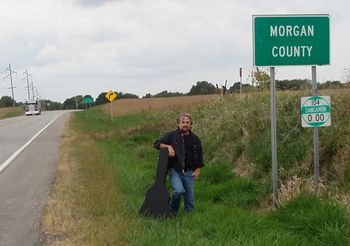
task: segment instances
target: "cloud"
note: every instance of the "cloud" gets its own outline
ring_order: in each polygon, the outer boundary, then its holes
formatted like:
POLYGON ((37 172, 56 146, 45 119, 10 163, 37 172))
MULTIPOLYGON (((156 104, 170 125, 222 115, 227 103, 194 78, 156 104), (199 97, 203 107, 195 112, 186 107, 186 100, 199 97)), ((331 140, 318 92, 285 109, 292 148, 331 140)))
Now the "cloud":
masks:
MULTIPOLYGON (((144 1, 138 0, 86 0, 34 0, 22 1, 18 0, 8 1, 0 0, 1 5, 0 12, 0 66, 7 66, 11 63, 19 75, 16 81, 16 93, 20 98, 26 86, 21 83, 21 75, 26 68, 33 76, 34 82, 45 98, 63 101, 67 98, 80 94, 90 94, 96 97, 99 93, 110 89, 143 95, 150 93, 154 94, 164 90, 186 92, 198 81, 205 80, 216 84, 226 80, 233 83, 239 80, 238 72, 241 66, 244 70, 244 82, 248 80, 248 74, 252 68, 252 14, 323 13, 329 13, 331 17, 331 66, 318 67, 318 77, 321 81, 327 79, 334 80, 341 79, 343 69, 350 66, 348 59, 350 52, 347 48, 349 15, 346 10, 349 6, 348 2, 339 0, 328 1, 324 0, 298 0, 291 2, 270 0, 261 4, 258 0, 240 2, 228 0, 165 0, 161 1, 151 0, 144 1)), ((277 67, 277 79, 307 78, 311 76, 309 67, 277 67)), ((0 96, 8 93, 8 88, 3 85, 0 89, 0 96)))
POLYGON ((104 5, 104 4, 113 2, 124 1, 122 0, 77 0, 74 2, 79 5, 85 7, 92 7, 104 5))
POLYGON ((49 44, 41 49, 38 53, 36 57, 36 59, 41 60, 49 60, 51 61, 58 58, 59 56, 60 51, 59 50, 54 44, 49 44))

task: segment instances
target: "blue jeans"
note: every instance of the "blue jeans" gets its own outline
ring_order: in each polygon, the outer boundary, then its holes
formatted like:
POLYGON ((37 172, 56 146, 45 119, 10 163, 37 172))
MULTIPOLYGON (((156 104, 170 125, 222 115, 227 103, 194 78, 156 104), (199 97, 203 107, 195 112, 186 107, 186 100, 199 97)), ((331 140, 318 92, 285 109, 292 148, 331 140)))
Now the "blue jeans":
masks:
POLYGON ((176 212, 177 212, 180 206, 181 197, 183 194, 184 198, 184 207, 186 212, 190 212, 194 211, 194 179, 192 175, 192 171, 187 171, 183 174, 178 172, 175 169, 171 168, 168 170, 168 174, 173 187, 173 192, 171 201, 169 205, 171 211, 176 212))

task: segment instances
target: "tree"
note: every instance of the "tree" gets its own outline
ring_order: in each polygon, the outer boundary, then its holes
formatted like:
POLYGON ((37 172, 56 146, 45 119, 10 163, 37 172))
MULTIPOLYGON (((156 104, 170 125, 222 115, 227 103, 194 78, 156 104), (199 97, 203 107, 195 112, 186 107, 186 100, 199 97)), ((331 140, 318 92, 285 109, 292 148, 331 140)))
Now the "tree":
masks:
POLYGON ((240 92, 240 88, 241 84, 240 82, 236 82, 233 84, 234 85, 229 88, 229 92, 232 93, 236 91, 237 93, 237 91, 240 92))
POLYGON ((169 92, 166 90, 161 92, 157 94, 156 94, 153 96, 151 96, 156 98, 159 97, 172 97, 181 96, 185 95, 183 93, 175 92, 169 92))
POLYGON ((83 101, 83 97, 82 95, 78 95, 74 97, 76 101, 77 106, 78 104, 78 109, 84 109, 85 107, 85 105, 83 101))
POLYGON ((317 88, 320 89, 340 89, 345 87, 346 86, 339 81, 327 81, 324 83, 318 83, 317 88))
POLYGON ((308 88, 310 85, 311 81, 306 79, 295 79, 291 80, 276 80, 276 88, 278 88, 280 90, 299 90, 308 88))
POLYGON ((255 79, 257 87, 260 90, 258 91, 262 91, 268 88, 269 88, 270 82, 270 77, 267 72, 263 71, 262 71, 257 68, 257 70, 254 74, 255 79))
POLYGON ((138 99, 139 97, 137 95, 129 93, 117 92, 116 92, 118 96, 117 95, 117 99, 121 99, 134 98, 138 99))
POLYGON ((72 98, 66 99, 63 104, 63 109, 76 109, 77 104, 75 99, 73 96, 72 98))
POLYGON ((109 102, 109 100, 104 96, 108 93, 107 92, 103 92, 101 93, 100 93, 96 99, 95 104, 98 105, 104 104, 109 102))
POLYGON ((153 96, 149 93, 148 93, 142 98, 151 98, 153 96))
POLYGON ((212 84, 206 81, 197 81, 197 84, 192 86, 192 87, 188 95, 200 95, 215 94, 216 92, 216 87, 212 84))
POLYGON ((7 96, 2 96, 0 100, 0 107, 10 107, 14 105, 14 101, 11 97, 7 96))
POLYGON ((63 107, 62 103, 58 102, 55 102, 50 100, 42 99, 43 100, 39 100, 41 101, 41 106, 42 104, 41 108, 44 110, 61 110, 63 107))
POLYGON ((84 109, 83 96, 81 95, 77 95, 79 96, 72 97, 68 99, 65 100, 63 104, 63 109, 84 109))
POLYGON ((82 98, 92 98, 92 99, 94 98, 90 95, 86 95, 82 98))

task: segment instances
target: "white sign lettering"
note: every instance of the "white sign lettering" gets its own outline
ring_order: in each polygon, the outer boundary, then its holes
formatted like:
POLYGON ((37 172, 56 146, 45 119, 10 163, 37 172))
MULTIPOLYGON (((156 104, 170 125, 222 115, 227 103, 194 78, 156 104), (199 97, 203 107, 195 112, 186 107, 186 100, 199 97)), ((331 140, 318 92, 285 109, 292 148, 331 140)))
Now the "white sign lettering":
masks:
POLYGON ((270 26, 270 36, 273 37, 293 37, 293 36, 297 37, 301 36, 299 37, 306 36, 304 37, 314 36, 314 27, 313 25, 309 25, 305 26, 305 25, 300 26, 296 25, 294 26, 288 25, 284 26, 283 25, 279 26, 270 26))
POLYGON ((312 46, 273 46, 272 49, 272 56, 275 57, 311 57, 312 46))

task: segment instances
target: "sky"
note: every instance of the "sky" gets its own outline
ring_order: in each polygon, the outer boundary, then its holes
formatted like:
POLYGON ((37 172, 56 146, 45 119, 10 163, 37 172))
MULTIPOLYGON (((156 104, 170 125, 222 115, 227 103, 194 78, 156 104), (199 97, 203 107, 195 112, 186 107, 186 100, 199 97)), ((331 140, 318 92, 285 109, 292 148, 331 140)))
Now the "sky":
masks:
MULTIPOLYGON (((0 96, 12 96, 9 68, 10 63, 13 74, 14 97, 17 102, 28 99, 28 86, 25 71, 29 74, 28 81, 31 89, 33 84, 35 97, 60 102, 77 95, 90 95, 95 99, 101 92, 114 91, 136 94, 141 97, 148 93, 155 94, 163 91, 187 93, 197 81, 207 81, 213 84, 223 85, 226 79, 228 88, 240 80, 239 67, 243 69, 242 83, 250 83, 250 74, 253 68, 253 48, 252 15, 287 14, 330 14, 330 65, 317 67, 317 81, 338 80, 344 82, 350 63, 350 49, 348 44, 350 36, 350 0, 297 0, 291 1, 269 0, 264 1, 252 0, 102 0, 0 0, 0 76, 0 96)), ((276 79, 311 79, 311 66, 284 66, 276 68, 276 79)), ((264 71, 268 71, 268 67, 261 67, 264 71)))

